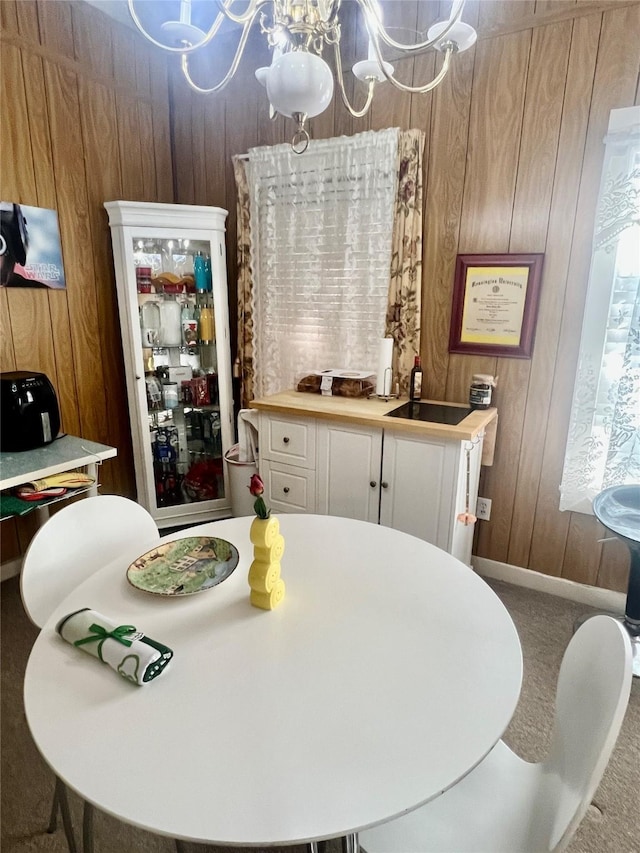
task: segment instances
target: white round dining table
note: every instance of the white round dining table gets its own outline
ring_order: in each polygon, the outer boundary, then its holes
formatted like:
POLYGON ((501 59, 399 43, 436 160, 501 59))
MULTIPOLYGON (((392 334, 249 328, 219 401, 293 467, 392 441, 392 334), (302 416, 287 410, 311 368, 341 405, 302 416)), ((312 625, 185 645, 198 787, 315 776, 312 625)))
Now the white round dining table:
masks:
POLYGON ((508 612, 491 588, 471 569, 433 545, 385 526, 336 517, 305 515, 278 516, 286 545, 281 567, 287 595, 271 612, 250 606, 247 576, 254 552, 248 535, 252 518, 234 518, 183 530, 170 537, 213 536, 228 540, 239 549, 239 566, 220 584, 194 595, 166 596, 141 591, 128 583, 126 571, 134 555, 128 554, 96 571, 61 603, 36 638, 26 669, 24 697, 28 725, 39 751, 57 775, 86 801, 129 824, 178 839, 227 845, 285 845, 348 836, 420 806, 453 785, 481 761, 503 734, 515 710, 521 686, 522 658, 518 635, 508 612), (163 673, 142 687, 134 686, 95 658, 61 639, 54 628, 61 617, 87 606, 170 647, 175 655, 163 673))

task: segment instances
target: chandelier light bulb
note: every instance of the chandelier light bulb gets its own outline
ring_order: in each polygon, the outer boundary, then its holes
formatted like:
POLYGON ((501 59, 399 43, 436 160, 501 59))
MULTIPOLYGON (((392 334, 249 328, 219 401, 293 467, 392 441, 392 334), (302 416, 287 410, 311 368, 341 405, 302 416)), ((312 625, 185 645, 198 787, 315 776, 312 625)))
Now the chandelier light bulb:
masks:
POLYGON ((327 108, 332 99, 334 85, 332 72, 326 62, 317 55, 302 51, 293 51, 276 58, 266 73, 266 87, 269 100, 274 109, 283 116, 291 117, 295 113, 301 113, 309 118, 319 115, 327 108))

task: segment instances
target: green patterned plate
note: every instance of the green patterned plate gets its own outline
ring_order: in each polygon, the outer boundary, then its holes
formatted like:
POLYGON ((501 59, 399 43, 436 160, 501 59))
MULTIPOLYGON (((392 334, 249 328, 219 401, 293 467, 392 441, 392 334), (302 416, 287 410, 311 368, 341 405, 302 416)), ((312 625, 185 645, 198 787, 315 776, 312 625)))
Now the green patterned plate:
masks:
POLYGON ((178 596, 194 594, 211 588, 225 580, 235 569, 239 560, 239 554, 235 546, 223 539, 208 537, 187 537, 160 544, 134 561, 127 569, 127 579, 135 587, 146 592, 167 596, 178 596))

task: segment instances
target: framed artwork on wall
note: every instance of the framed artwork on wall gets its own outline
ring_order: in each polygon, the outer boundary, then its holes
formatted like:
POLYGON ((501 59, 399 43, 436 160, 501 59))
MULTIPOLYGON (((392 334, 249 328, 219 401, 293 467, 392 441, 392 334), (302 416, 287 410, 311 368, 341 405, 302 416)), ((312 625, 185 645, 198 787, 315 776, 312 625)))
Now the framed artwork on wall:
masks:
POLYGON ((0 287, 17 287, 65 289, 65 278, 57 212, 54 210, 0 201, 0 287))
POLYGON ((543 254, 461 254, 457 256, 454 283, 449 352, 521 358, 531 358, 538 308, 543 259, 543 254))

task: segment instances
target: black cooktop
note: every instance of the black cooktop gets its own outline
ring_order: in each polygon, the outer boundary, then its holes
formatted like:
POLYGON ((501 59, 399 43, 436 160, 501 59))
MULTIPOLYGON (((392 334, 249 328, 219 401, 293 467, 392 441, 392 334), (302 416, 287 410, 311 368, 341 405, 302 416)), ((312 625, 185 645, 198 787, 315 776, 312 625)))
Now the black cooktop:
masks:
POLYGON ((389 412, 385 416, 419 420, 434 423, 439 423, 451 425, 457 425, 467 417, 472 410, 471 408, 421 402, 408 402, 389 412))

